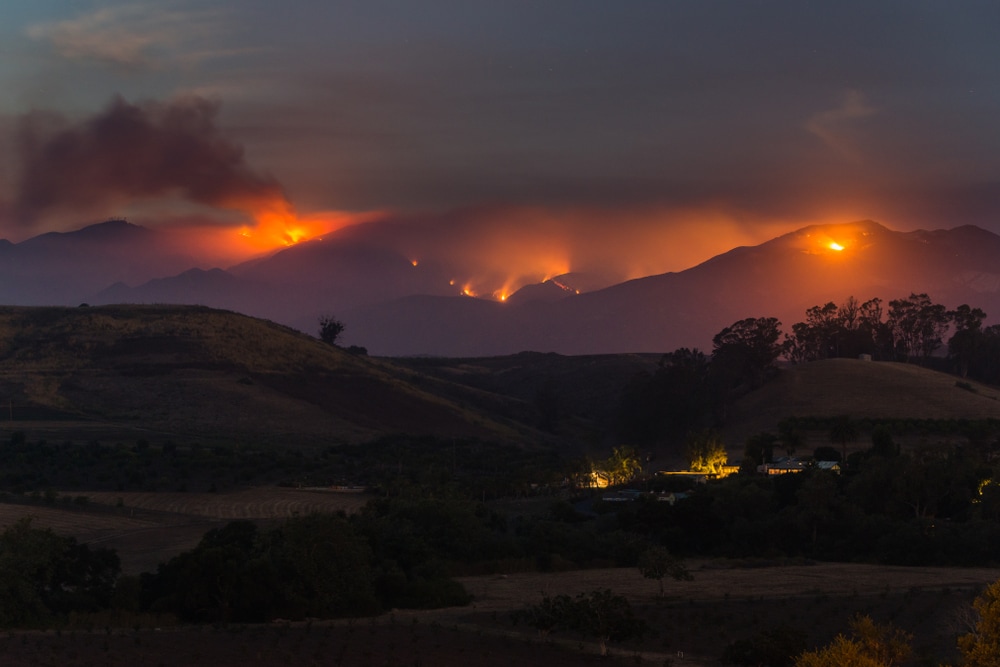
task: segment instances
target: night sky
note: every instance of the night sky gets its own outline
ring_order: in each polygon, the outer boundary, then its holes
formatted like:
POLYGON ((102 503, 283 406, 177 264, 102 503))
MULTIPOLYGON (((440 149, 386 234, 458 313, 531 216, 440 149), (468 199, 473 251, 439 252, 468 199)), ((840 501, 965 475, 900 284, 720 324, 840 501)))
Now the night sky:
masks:
POLYGON ((505 0, 405 1, 88 2, 65 0, 7 0, 0 16, 0 237, 16 241, 47 231, 70 230, 115 215, 148 227, 253 231, 270 216, 303 218, 300 233, 313 234, 360 220, 385 219, 444 252, 501 251, 512 261, 560 261, 568 270, 605 264, 628 276, 682 269, 736 245, 756 243, 807 224, 872 219, 899 230, 975 224, 1000 233, 1000 2, 838 2, 505 0))

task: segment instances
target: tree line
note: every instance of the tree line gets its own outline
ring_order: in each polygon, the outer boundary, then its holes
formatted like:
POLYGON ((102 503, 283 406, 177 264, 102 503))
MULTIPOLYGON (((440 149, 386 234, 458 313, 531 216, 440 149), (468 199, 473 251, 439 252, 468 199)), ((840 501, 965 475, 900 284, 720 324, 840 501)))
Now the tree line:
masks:
POLYGON ((866 354, 877 360, 927 363, 947 344, 947 357, 953 368, 963 375, 967 373, 982 335, 1000 335, 1000 327, 982 327, 987 314, 981 309, 964 303, 953 310, 933 301, 926 293, 911 294, 907 297, 891 300, 887 308, 881 299, 873 298, 862 303, 852 296, 839 306, 833 302, 811 307, 806 312, 806 320, 792 325, 792 333, 786 339, 786 355, 792 362, 804 362, 830 358, 855 358, 866 354))
POLYGON ((913 294, 886 303, 877 297, 861 302, 852 296, 839 306, 833 302, 807 308, 805 320, 792 324, 790 333, 785 333, 775 317, 753 317, 740 320, 715 334, 710 355, 696 349, 680 348, 663 356, 656 371, 638 374, 623 392, 618 413, 617 434, 626 441, 646 445, 658 442, 681 443, 692 433, 725 424, 734 400, 765 383, 777 373, 779 359, 800 363, 832 358, 857 358, 864 354, 875 360, 918 363, 988 383, 1000 383, 1000 325, 984 326, 986 312, 964 303, 951 311, 925 294, 913 294))

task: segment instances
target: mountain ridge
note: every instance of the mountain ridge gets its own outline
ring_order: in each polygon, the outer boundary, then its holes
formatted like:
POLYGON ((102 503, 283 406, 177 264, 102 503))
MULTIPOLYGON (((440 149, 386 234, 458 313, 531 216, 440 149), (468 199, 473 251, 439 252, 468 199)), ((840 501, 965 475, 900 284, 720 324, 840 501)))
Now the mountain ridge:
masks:
POLYGON ((448 285, 449 267, 432 261, 418 263, 393 250, 374 246, 371 229, 309 242, 224 270, 182 266, 182 257, 160 258, 150 242, 157 234, 123 221, 112 221, 72 233, 44 235, 47 240, 0 246, 0 301, 21 305, 74 305, 78 303, 191 303, 239 311, 313 333, 320 316, 332 314, 345 323, 344 343, 363 346, 376 355, 484 356, 530 350, 568 354, 662 352, 681 347, 708 348, 713 335, 739 318, 776 316, 788 330, 811 306, 844 301, 847 297, 892 299, 923 292, 952 308, 964 302, 984 309, 989 314, 1000 314, 1000 237, 971 224, 948 229, 897 232, 869 219, 856 222, 806 226, 757 245, 736 247, 682 271, 646 276, 578 294, 564 291, 551 282, 528 285, 510 295, 506 302, 458 296, 459 287, 448 285), (30 259, 17 253, 26 248, 54 245, 53 251, 30 259), (116 238, 116 243, 82 243, 85 238, 116 238))

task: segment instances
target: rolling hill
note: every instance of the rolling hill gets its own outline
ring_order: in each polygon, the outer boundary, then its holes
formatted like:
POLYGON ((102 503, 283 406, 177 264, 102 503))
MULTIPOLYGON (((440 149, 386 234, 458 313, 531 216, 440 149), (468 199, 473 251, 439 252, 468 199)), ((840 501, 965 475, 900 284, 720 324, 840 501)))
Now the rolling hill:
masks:
MULTIPOLYGON (((893 362, 876 362, 847 359, 829 359, 784 368, 775 379, 740 399, 736 404, 731 424, 725 429, 727 444, 741 446, 747 436, 764 431, 777 432, 777 424, 789 417, 833 417, 845 414, 853 419, 875 418, 909 420, 934 419, 974 420, 983 419, 1000 419, 1000 390, 916 365, 893 362)), ((871 443, 859 441, 859 445, 866 447, 871 443)))
MULTIPOLYGON (((70 308, 7 307, 0 310, 0 431, 22 430, 47 439, 198 439, 205 442, 280 444, 330 444, 362 441, 392 433, 479 438, 500 441, 601 449, 617 443, 613 433, 623 389, 636 374, 655 371, 658 354, 570 356, 534 353, 482 358, 417 358, 390 360, 353 355, 284 326, 235 313, 190 306, 107 306, 70 308)), ((747 435, 776 428, 788 416, 815 417, 842 415, 910 419, 1000 419, 1000 391, 910 364, 835 359, 784 368, 776 379, 739 400, 724 431, 731 448, 740 448, 747 435)))
POLYGON ((431 434, 442 436, 475 436, 499 440, 532 439, 523 426, 491 415, 468 402, 473 392, 460 387, 450 400, 420 385, 422 377, 384 361, 350 354, 283 326, 231 312, 184 306, 108 306, 69 308, 8 307, 0 309, 0 403, 4 404, 2 430, 49 429, 48 437, 197 438, 203 441, 297 444, 359 441, 389 433, 431 434))

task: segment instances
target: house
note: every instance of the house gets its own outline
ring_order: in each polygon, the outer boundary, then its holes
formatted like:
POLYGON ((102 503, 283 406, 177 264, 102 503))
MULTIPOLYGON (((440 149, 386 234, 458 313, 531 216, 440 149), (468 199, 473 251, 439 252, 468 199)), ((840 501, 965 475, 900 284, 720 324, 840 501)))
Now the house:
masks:
POLYGON ((783 457, 772 462, 763 464, 757 467, 757 472, 762 474, 771 475, 777 475, 793 473, 798 473, 811 468, 830 471, 839 474, 841 469, 839 461, 821 461, 805 460, 789 457, 783 457))

